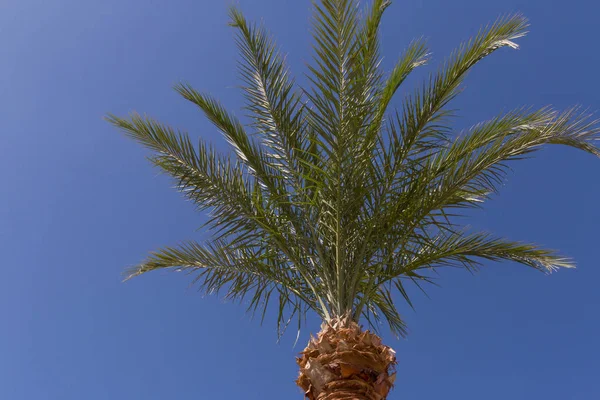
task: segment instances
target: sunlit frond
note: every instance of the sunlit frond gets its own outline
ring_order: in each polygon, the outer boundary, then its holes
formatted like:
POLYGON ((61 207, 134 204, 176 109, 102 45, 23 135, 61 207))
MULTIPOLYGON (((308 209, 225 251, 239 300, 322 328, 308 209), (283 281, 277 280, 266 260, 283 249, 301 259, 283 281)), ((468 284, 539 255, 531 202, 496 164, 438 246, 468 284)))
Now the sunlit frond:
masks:
POLYGON ((305 148, 306 134, 302 126, 304 122, 303 105, 300 95, 295 91, 294 84, 283 58, 279 53, 273 41, 267 33, 264 28, 249 23, 238 9, 230 8, 231 25, 237 29, 238 33, 236 41, 242 57, 242 61, 239 65, 240 73, 244 82, 244 91, 247 102, 247 108, 251 113, 254 127, 262 134, 264 143, 270 150, 272 158, 278 169, 288 180, 293 182, 296 175, 291 171, 302 167, 299 161, 300 149, 305 148))

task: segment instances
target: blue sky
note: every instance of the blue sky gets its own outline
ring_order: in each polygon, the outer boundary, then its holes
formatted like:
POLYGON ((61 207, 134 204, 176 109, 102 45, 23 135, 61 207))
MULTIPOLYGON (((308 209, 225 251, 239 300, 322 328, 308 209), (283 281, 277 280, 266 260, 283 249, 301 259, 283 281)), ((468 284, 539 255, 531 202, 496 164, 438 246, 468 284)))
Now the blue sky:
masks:
MULTIPOLYGON (((198 294, 180 274, 156 273, 121 284, 121 271, 159 246, 206 237, 196 230, 204 220, 145 159, 146 152, 101 120, 107 112, 123 114, 135 109, 223 145, 214 128, 170 88, 181 79, 220 98, 230 108, 238 111, 242 100, 236 85, 236 53, 226 15, 229 1, 71 0, 4 0, 0 2, 0 181, 2 188, 0 199, 0 398, 14 400, 39 399, 263 399, 302 398, 293 382, 297 373, 294 357, 319 324, 313 317, 295 349, 291 332, 277 345, 274 320, 252 321, 241 306, 198 294)), ((514 264, 490 264, 474 277, 463 271, 444 271, 428 298, 415 292, 416 313, 400 304, 412 331, 407 340, 396 340, 384 330, 384 340, 399 352, 397 387, 389 399, 571 399, 588 399, 600 397, 600 341, 598 244, 600 216, 600 160, 572 149, 549 148, 516 165, 500 195, 465 223, 519 240, 528 240, 558 249, 577 260, 579 268, 546 276, 514 264)), ((433 66, 483 24, 506 12, 521 11, 532 20, 531 34, 521 41, 521 51, 501 51, 480 64, 467 80, 465 92, 456 104, 460 109, 459 129, 517 106, 551 104, 562 108, 578 103, 600 111, 597 40, 597 18, 600 6, 585 0, 558 1, 532 0, 401 0, 388 9, 383 28, 384 64, 388 68, 413 37, 426 36, 433 53, 433 66)), ((310 55, 309 0, 238 0, 241 7, 251 19, 263 18, 286 53, 293 72, 300 76, 310 55)))

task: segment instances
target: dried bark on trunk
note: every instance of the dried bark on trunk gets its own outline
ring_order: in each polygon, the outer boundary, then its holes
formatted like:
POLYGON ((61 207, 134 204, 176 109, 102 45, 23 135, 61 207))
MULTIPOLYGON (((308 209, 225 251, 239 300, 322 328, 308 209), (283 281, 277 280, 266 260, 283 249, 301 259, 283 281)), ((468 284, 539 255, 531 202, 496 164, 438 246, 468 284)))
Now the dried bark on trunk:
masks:
POLYGON ((381 400, 385 399, 395 380, 395 374, 394 369, 396 362, 395 352, 389 347, 381 344, 381 339, 369 331, 362 331, 357 323, 348 318, 344 318, 323 324, 316 338, 312 337, 308 345, 297 360, 300 370, 300 375, 296 382, 303 390, 308 400, 381 400))

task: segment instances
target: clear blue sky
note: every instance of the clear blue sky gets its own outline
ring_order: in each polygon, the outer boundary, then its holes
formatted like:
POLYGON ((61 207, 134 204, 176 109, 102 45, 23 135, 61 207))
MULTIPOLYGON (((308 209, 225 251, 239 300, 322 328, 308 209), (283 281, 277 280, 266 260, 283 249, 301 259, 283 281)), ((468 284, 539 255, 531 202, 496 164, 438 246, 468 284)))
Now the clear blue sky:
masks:
MULTIPOLYGON (((305 329, 296 348, 292 331, 277 345, 274 320, 251 321, 240 306, 197 294, 183 275, 156 273, 121 284, 121 268, 141 261, 147 252, 160 246, 205 237, 197 229, 204 220, 145 159, 146 152, 101 120, 104 113, 146 112, 168 123, 222 143, 216 132, 195 109, 170 89, 182 79, 221 98, 231 108, 238 111, 242 100, 236 85, 236 54, 226 14, 229 1, 71 0, 4 0, 0 2, 0 271, 0 400, 47 399, 302 399, 293 382, 297 373, 294 357, 309 337, 305 329)), ((407 340, 396 340, 385 331, 383 339, 397 350, 399 358, 397 387, 389 399, 600 399, 600 302, 598 256, 600 212, 600 160, 571 149, 550 148, 516 165, 500 196, 466 223, 520 240, 529 240, 557 249, 577 260, 579 268, 547 276, 513 264, 490 264, 475 277, 461 271, 443 271, 439 288, 431 287, 428 298, 415 292, 416 312, 400 304, 412 331, 407 340)), ((435 64, 483 24, 506 12, 521 11, 532 20, 531 34, 521 41, 521 51, 501 51, 479 65, 468 78, 466 92, 456 104, 462 109, 459 128, 517 106, 552 104, 560 108, 579 103, 600 111, 597 18, 600 6, 588 0, 553 1, 539 0, 397 0, 388 11, 383 26, 384 63, 387 68, 413 37, 428 37, 435 64)), ((309 0, 238 0, 250 19, 263 18, 287 53, 293 71, 300 76, 309 57, 309 0)), ((312 318, 309 330, 318 331, 318 323, 312 318)))

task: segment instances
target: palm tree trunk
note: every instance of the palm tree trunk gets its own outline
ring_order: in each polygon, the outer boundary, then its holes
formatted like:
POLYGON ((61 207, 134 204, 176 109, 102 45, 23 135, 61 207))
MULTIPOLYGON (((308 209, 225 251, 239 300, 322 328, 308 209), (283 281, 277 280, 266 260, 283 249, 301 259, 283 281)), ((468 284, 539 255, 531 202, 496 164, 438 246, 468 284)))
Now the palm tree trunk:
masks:
POLYGON ((392 386, 396 375, 394 369, 396 362, 395 352, 389 347, 381 344, 381 338, 369 331, 362 331, 359 325, 350 318, 341 318, 322 325, 321 329, 316 338, 312 337, 308 345, 297 360, 300 370, 299 377, 296 382, 303 390, 308 400, 384 400, 392 386))

